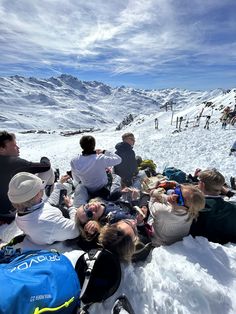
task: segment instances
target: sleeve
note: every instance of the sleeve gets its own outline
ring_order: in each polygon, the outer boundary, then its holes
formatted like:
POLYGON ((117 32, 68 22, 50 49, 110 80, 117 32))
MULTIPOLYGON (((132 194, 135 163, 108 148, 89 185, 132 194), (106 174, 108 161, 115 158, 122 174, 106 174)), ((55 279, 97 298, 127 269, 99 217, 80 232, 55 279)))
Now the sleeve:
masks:
POLYGON ((105 154, 103 156, 104 162, 105 160, 105 165, 106 167, 110 167, 120 164, 122 160, 120 156, 114 153, 107 151, 105 151, 105 154))
POLYGON ((72 159, 70 163, 71 167, 71 171, 73 180, 74 180, 78 183, 81 181, 79 175, 78 177, 77 172, 74 165, 74 159, 72 159))
MULTIPOLYGON (((56 216, 53 223, 53 227, 54 225, 51 235, 51 243, 53 243, 57 241, 64 241, 69 239, 73 239, 79 236, 79 229, 74 219, 68 219, 63 216, 61 212, 60 211, 60 215, 58 212, 57 218, 56 216)), ((72 213, 69 213, 71 218, 73 216, 72 213)), ((73 213, 74 215, 76 214, 74 213, 73 213)))
POLYGON ((39 173, 48 171, 50 169, 50 165, 48 163, 40 162, 31 162, 24 159, 18 158, 17 163, 17 172, 23 172, 21 171, 29 172, 34 174, 35 173, 39 173))
POLYGON ((168 210, 170 209, 168 204, 156 202, 150 201, 149 204, 149 209, 150 213, 152 216, 153 217, 157 217, 159 213, 164 212, 170 211, 168 210))

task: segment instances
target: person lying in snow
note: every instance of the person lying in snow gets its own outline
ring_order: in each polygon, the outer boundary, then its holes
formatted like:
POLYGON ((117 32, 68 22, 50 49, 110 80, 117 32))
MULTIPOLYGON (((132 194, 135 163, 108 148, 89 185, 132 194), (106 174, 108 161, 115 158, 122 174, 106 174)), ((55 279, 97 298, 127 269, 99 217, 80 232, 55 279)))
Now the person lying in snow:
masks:
POLYGON ((16 211, 16 216, 15 220, 17 225, 29 239, 32 242, 40 245, 43 244, 51 244, 57 241, 62 241, 75 238, 79 235, 79 230, 75 222, 75 218, 76 210, 68 205, 69 219, 64 217, 60 209, 54 207, 48 202, 42 201, 44 186, 43 182, 40 178, 33 174, 25 172, 20 172, 12 178, 9 184, 8 197, 16 211))
POLYGON ((120 203, 107 202, 99 198, 94 198, 96 199, 91 199, 88 203, 78 208, 77 213, 77 223, 80 229, 80 235, 78 244, 81 248, 86 249, 94 247, 97 247, 97 240, 100 232, 104 225, 108 223, 114 223, 121 220, 126 219, 135 219, 138 224, 142 224, 144 218, 147 210, 143 205, 141 209, 137 206, 133 206, 130 204, 119 202, 120 203), (78 215, 78 210, 83 211, 83 215, 78 215))
POLYGON ((168 193, 173 193, 168 195, 161 193, 157 190, 152 190, 149 205, 150 216, 148 222, 152 225, 154 232, 151 240, 154 246, 169 245, 183 239, 183 237, 188 235, 192 221, 197 218, 199 212, 205 205, 205 199, 204 195, 196 186, 188 185, 178 185, 173 190, 169 190, 168 193))
POLYGON ((214 169, 209 170, 205 170, 200 172, 199 177, 199 181, 198 185, 201 190, 205 196, 206 204, 204 208, 199 212, 199 216, 197 220, 193 222, 191 226, 190 233, 193 236, 201 236, 206 237, 209 241, 218 243, 223 244, 230 242, 236 243, 236 229, 235 225, 236 219, 236 205, 230 202, 223 199, 224 195, 221 194, 224 187, 225 179, 223 175, 218 171, 214 169))

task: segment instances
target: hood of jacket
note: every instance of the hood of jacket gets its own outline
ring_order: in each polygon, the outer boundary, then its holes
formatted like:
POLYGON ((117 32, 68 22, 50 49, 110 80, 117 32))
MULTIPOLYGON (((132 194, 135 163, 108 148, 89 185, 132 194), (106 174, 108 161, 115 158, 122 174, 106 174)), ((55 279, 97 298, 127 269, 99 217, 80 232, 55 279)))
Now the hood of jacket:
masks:
POLYGON ((116 143, 115 149, 118 151, 126 151, 131 150, 133 149, 131 145, 125 142, 121 142, 117 144, 116 143))

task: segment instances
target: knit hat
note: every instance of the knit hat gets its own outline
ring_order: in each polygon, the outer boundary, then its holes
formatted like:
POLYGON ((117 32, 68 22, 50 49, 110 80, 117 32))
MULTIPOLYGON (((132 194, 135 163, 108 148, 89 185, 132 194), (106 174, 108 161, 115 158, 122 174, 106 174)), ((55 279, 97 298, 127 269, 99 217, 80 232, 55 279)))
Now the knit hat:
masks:
POLYGON ((21 172, 17 174, 11 179, 11 180, 9 184, 8 194, 9 200, 13 203, 18 204, 23 203, 30 200, 35 196, 42 190, 44 189, 44 185, 42 180, 40 178, 33 174, 25 172, 21 172))

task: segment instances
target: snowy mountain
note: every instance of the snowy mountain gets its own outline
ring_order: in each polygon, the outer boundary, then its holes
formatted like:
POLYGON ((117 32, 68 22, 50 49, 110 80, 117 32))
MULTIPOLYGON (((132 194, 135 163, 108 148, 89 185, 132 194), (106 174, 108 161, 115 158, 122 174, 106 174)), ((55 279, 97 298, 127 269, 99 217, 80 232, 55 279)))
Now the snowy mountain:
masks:
POLYGON ((85 82, 69 75, 62 75, 55 78, 42 79, 30 77, 26 78, 19 76, 0 78, 0 97, 1 111, 0 120, 1 128, 16 130, 65 130, 98 129, 102 130, 110 126, 116 126, 130 114, 138 119, 141 115, 148 115, 162 111, 161 108, 167 101, 175 102, 174 110, 186 110, 190 117, 195 115, 198 108, 203 102, 210 101, 214 103, 214 110, 218 110, 221 104, 226 102, 229 104, 234 104, 234 89, 227 93, 223 90, 218 89, 209 92, 181 90, 177 89, 151 90, 140 90, 124 87, 113 88, 100 82, 85 82))
MULTIPOLYGON (((41 156, 48 156, 55 168, 59 168, 62 174, 69 169, 71 159, 80 151, 79 142, 81 134, 65 137, 60 135, 60 130, 74 130, 93 127, 99 129, 91 134, 96 138, 96 147, 114 151, 115 144, 121 140, 122 132, 134 132, 136 140, 134 148, 137 155, 153 160, 157 165, 157 171, 162 172, 165 166, 174 166, 192 174, 196 168, 216 167, 229 181, 230 176, 236 176, 235 157, 229 155, 229 151, 236 138, 236 126, 228 125, 223 131, 219 118, 224 107, 229 106, 234 109, 236 89, 228 90, 199 91, 195 92, 177 89, 161 90, 137 90, 125 87, 113 88, 98 82, 82 82, 70 76, 63 75, 57 78, 41 79, 18 77, 0 78, 0 95, 1 101, 0 128, 15 132, 20 148, 20 157, 37 162, 41 156), (131 113, 135 119, 118 131, 115 130, 118 124, 131 113), (56 131, 44 134, 26 134, 21 131, 32 129, 56 131), (173 101, 173 111, 166 111, 163 104, 173 101), (209 130, 204 129, 207 115, 211 116, 209 130), (176 128, 177 118, 183 117, 182 125, 176 128), (154 121, 158 117, 159 127, 155 130, 154 121), (200 121, 196 125, 196 118, 201 115, 200 121)), ((110 314, 114 299, 123 293, 127 295, 136 314, 194 314, 236 314, 236 245, 229 243, 224 246, 209 242, 204 238, 187 236, 184 240, 167 247, 163 246, 153 249, 146 262, 129 265, 122 265, 122 280, 118 291, 104 303, 92 305, 88 311, 92 314, 110 314)), ((14 228, 10 230, 14 235, 14 228)), ((236 197, 230 199, 235 201, 236 197)))

